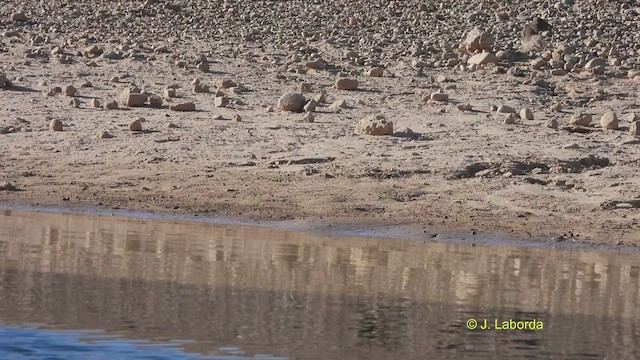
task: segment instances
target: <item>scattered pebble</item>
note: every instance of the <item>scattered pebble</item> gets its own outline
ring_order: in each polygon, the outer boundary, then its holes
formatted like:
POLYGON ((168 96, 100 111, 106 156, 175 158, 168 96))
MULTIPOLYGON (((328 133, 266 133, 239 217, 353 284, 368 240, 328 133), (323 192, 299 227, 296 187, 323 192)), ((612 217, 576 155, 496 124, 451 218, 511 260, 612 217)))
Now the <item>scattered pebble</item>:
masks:
POLYGON ((159 96, 155 95, 150 95, 148 98, 149 105, 154 108, 158 108, 162 107, 163 103, 163 99, 159 96))
POLYGON ((219 107, 227 107, 230 103, 230 98, 229 98, 225 96, 218 96, 214 98, 214 106, 219 107))
POLYGON ((632 122, 630 126, 629 127, 629 131, 630 135, 638 137, 639 135, 640 137, 640 121, 636 120, 637 121, 632 122))
POLYGON ((101 105, 98 99, 93 98, 93 99, 90 100, 89 105, 92 107, 96 108, 100 108, 101 106, 101 105))
POLYGON ((176 90, 173 88, 167 87, 163 89, 164 97, 167 99, 176 97, 176 90))
POLYGON ((72 100, 71 98, 68 104, 68 105, 75 108, 79 108, 81 104, 80 100, 76 98, 73 98, 72 100))
POLYGON ((617 116, 613 111, 609 111, 602 115, 601 120, 600 118, 600 123, 603 129, 618 129, 618 120, 617 116))
MULTIPOLYGON (((98 133, 97 137, 101 139, 106 139, 114 137, 108 131, 104 130, 98 133)), ((130 126, 131 128, 131 125, 130 126)))
POLYGON ((237 114, 233 116, 233 120, 236 122, 240 122, 242 121, 242 117, 239 115, 237 114))
POLYGON ((450 100, 448 94, 444 93, 439 93, 435 92, 437 93, 433 93, 429 96, 432 101, 443 102, 450 100))
POLYGON ((380 67, 374 67, 368 71, 368 75, 371 77, 382 77, 384 74, 384 69, 380 67))
POLYGON ((50 131, 63 131, 63 125, 62 121, 55 119, 50 121, 49 126, 50 131))
POLYGON ((347 102, 343 99, 339 99, 330 105, 331 108, 338 109, 344 109, 348 107, 347 102))
POLYGON ((393 122, 387 120, 384 116, 380 115, 376 115, 362 119, 358 121, 355 128, 354 133, 360 135, 393 135, 393 122))
POLYGON ((183 102, 185 103, 180 103, 169 107, 170 110, 182 112, 188 112, 195 111, 196 107, 194 103, 192 102, 183 102))
POLYGON ((10 182, 6 181, 0 183, 0 191, 13 191, 17 190, 17 186, 16 186, 10 182))
POLYGON ((126 92, 121 95, 122 103, 124 105, 130 107, 140 107, 144 106, 147 99, 147 96, 144 94, 136 93, 132 93, 125 91, 126 92))
POLYGON ((458 110, 463 111, 471 111, 473 108, 471 104, 465 103, 461 103, 463 104, 459 104, 456 106, 458 110))
POLYGON ((137 132, 142 131, 142 121, 144 121, 144 119, 142 118, 140 118, 133 121, 129 124, 129 130, 132 131, 137 132))
POLYGON ((104 103, 103 107, 105 110, 109 110, 118 109, 118 104, 114 99, 113 101, 107 102, 104 103))
POLYGON ((515 122, 515 116, 511 113, 507 114, 506 114, 503 120, 503 123, 506 124, 514 124, 515 122))
POLYGON ((467 60, 467 64, 472 65, 483 65, 492 63, 496 63, 499 61, 497 57, 492 53, 486 52, 482 52, 484 53, 477 54, 471 57, 467 60))
POLYGON ((534 116, 532 111, 531 110, 527 108, 523 108, 520 112, 520 118, 523 119, 530 120, 534 120, 534 116))
POLYGON ((337 80, 336 79, 335 88, 339 90, 348 90, 352 91, 358 89, 359 84, 357 80, 352 78, 341 78, 337 80))
POLYGON ((225 89, 239 86, 233 80, 225 78, 222 79, 218 79, 216 82, 216 85, 218 88, 225 89))
POLYGON ((298 112, 302 112, 307 101, 303 94, 299 93, 292 92, 286 93, 279 98, 277 108, 282 111, 298 112))
POLYGON ((314 112, 316 111, 316 107, 320 105, 313 99, 312 99, 304 106, 304 110, 307 112, 314 112))
POLYGON ((499 113, 516 113, 516 110, 513 108, 509 106, 505 105, 501 105, 497 108, 496 112, 499 113))
POLYGON ((62 91, 65 96, 73 96, 77 94, 77 90, 74 86, 70 85, 67 86, 66 85, 63 91, 62 91))
POLYGON ((310 83, 302 82, 304 83, 300 83, 300 92, 303 93, 308 93, 312 91, 312 87, 310 83))
POLYGON ((555 119, 550 119, 552 120, 548 120, 545 124, 546 127, 553 129, 558 129, 558 127, 559 125, 557 120, 555 119))
POLYGON ((572 115, 569 121, 569 125, 588 126, 591 124, 592 118, 591 114, 579 112, 572 115))
POLYGON ((314 122, 315 117, 313 113, 311 112, 307 112, 303 117, 301 122, 310 123, 314 122))
POLYGON ((640 120, 640 116, 637 115, 637 113, 631 113, 626 116, 626 121, 629 122, 634 122, 638 120, 640 120))

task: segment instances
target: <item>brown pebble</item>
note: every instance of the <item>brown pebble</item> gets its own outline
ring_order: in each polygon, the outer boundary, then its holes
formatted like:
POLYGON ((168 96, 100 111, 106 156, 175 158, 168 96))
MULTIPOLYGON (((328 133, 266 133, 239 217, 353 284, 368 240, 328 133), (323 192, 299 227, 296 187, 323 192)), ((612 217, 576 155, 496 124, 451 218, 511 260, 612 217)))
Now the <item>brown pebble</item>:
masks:
POLYGON ((63 125, 62 121, 55 119, 53 121, 52 119, 49 125, 49 129, 52 131, 63 131, 63 125))

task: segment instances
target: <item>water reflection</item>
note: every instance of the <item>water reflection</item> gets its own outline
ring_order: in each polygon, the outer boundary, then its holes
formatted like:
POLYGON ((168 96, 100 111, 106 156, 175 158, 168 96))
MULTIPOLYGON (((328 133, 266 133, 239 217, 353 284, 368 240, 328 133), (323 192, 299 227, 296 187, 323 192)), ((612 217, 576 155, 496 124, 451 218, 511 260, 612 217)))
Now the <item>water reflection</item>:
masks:
POLYGON ((239 348, 245 355, 270 354, 295 358, 452 358, 494 358, 498 356, 580 359, 585 358, 639 358, 639 264, 638 255, 504 247, 473 247, 385 239, 328 237, 248 227, 134 219, 5 211, 0 218, 0 322, 15 324, 32 322, 45 323, 51 329, 101 329, 133 339, 147 339, 155 341, 190 340, 181 346, 187 351, 212 354, 222 347, 239 348), (536 320, 544 322, 543 331, 469 331, 466 326, 467 319, 536 320))

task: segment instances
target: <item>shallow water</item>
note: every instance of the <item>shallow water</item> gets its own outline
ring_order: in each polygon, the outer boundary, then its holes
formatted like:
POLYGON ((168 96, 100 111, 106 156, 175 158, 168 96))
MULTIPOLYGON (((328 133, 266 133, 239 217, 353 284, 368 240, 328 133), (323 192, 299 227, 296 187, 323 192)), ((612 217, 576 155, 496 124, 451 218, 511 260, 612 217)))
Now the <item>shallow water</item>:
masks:
POLYGON ((159 359, 245 358, 350 359, 499 358, 640 359, 640 275, 639 255, 630 253, 572 251, 506 246, 487 247, 388 239, 331 237, 244 226, 99 216, 43 213, 6 210, 0 213, 0 359, 150 358, 159 359), (503 321, 537 320, 542 330, 468 330, 467 321, 472 318, 493 327, 503 321))

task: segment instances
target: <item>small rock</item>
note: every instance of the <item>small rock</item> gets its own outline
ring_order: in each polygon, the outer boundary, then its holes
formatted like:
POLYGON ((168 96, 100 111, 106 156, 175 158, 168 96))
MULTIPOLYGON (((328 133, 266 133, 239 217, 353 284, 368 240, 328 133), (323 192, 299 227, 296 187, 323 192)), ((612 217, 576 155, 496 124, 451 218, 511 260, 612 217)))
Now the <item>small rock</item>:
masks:
POLYGON ((167 98, 167 99, 176 97, 176 90, 173 88, 167 87, 163 89, 164 95, 164 97, 167 98))
POLYGON ((126 106, 133 107, 139 107, 144 106, 145 103, 148 97, 144 94, 136 93, 130 93, 126 92, 120 96, 122 96, 122 104, 126 106))
POLYGON ((585 64, 584 68, 587 69, 594 69, 600 67, 604 67, 606 66, 606 62, 604 59, 600 58, 595 58, 590 60, 585 64))
POLYGON ((63 125, 62 121, 55 119, 50 121, 49 127, 50 131, 63 131, 63 125))
POLYGON ((393 135, 393 121, 387 121, 385 117, 381 115, 377 115, 375 116, 369 117, 362 119, 357 123, 355 128, 354 133, 360 135, 393 135))
POLYGON ((309 69, 316 70, 322 70, 326 69, 327 65, 324 60, 320 59, 318 59, 313 61, 307 62, 305 63, 305 67, 309 69))
POLYGON ((282 111, 302 112, 307 101, 303 94, 299 93, 290 92, 283 95, 279 98, 277 108, 282 111))
POLYGON ((196 107, 194 103, 192 102, 187 102, 183 103, 180 103, 169 107, 170 110, 182 112, 186 112, 195 111, 196 107))
POLYGON ((335 85, 336 89, 341 90, 348 90, 350 91, 359 89, 358 88, 359 84, 357 80, 352 78, 341 78, 337 80, 336 79, 335 85))
POLYGON ((312 87, 311 84, 303 82, 304 83, 300 83, 300 92, 303 93, 307 93, 312 91, 312 87))
POLYGON ((554 76, 562 76, 567 74, 567 71, 564 69, 552 69, 550 72, 551 75, 554 76))
POLYGON ((572 115, 569 121, 569 125, 588 126, 591 124, 592 118, 591 114, 585 113, 581 113, 581 112, 572 115))
POLYGON ((194 93, 208 93, 209 91, 209 90, 208 86, 205 85, 198 82, 198 83, 192 85, 193 94, 194 93))
POLYGON ((159 96, 155 95, 150 95, 148 98, 149 105, 154 108, 158 108, 162 107, 163 103, 163 99, 159 96))
POLYGON ((93 87, 93 84, 89 81, 87 81, 81 84, 82 89, 83 88, 89 88, 93 87))
POLYGON ((216 81, 216 85, 218 88, 225 89, 239 86, 233 81, 233 80, 225 78, 221 79, 219 79, 216 81))
POLYGON ((640 70, 629 70, 627 74, 628 79, 633 79, 639 76, 640 76, 640 70))
POLYGON ((142 122, 144 119, 142 118, 140 118, 133 121, 129 124, 129 130, 137 132, 142 131, 142 122))
POLYGON ((384 73, 384 69, 380 67, 374 67, 368 71, 368 75, 371 77, 382 77, 384 73))
POLYGON ((343 99, 339 99, 330 105, 331 108, 340 109, 346 108, 348 107, 347 102, 343 99))
POLYGON ((90 58, 94 58, 101 55, 104 52, 101 48, 96 45, 92 45, 86 48, 85 48, 83 52, 82 52, 85 57, 90 58))
POLYGON ((119 83, 120 81, 119 77, 118 76, 115 76, 111 77, 109 81, 112 83, 119 83))
POLYGON ((27 16, 24 13, 20 12, 16 12, 11 15, 11 20, 15 22, 25 22, 29 20, 27 16))
POLYGON ((304 110, 307 112, 315 112, 316 108, 319 104, 313 99, 312 99, 304 106, 304 110))
POLYGON ((73 107, 75 108, 79 108, 81 103, 79 99, 75 98, 74 98, 69 101, 68 105, 73 107))
POLYGON ((415 133, 411 128, 405 127, 406 128, 402 128, 395 132, 393 134, 394 137, 399 137, 414 140, 419 138, 419 135, 415 133))
POLYGON ((241 122, 242 120, 241 116, 237 114, 233 116, 233 120, 237 122, 241 122))
POLYGON ((449 98, 448 94, 444 93, 433 93, 430 95, 430 99, 433 101, 444 102, 449 100, 449 98))
POLYGON ((462 103, 464 104, 459 104, 457 105, 457 109, 461 111, 471 111, 473 109, 472 105, 467 103, 462 103))
POLYGON ((523 119, 529 120, 533 120, 534 118, 533 112, 530 109, 526 108, 522 108, 520 112, 520 118, 523 119))
POLYGON ((105 110, 109 110, 118 109, 118 103, 114 100, 115 101, 105 102, 103 106, 103 107, 105 110))
POLYGON ((302 119, 302 122, 309 123, 315 122, 314 121, 315 117, 313 113, 311 112, 307 112, 302 119))
POLYGON ((566 144, 562 146, 562 149, 579 149, 582 147, 579 144, 575 143, 569 143, 571 144, 566 144))
POLYGON ((498 112, 496 113, 516 113, 515 109, 509 106, 505 105, 502 105, 498 107, 496 111, 498 112))
POLYGON ((496 63, 498 62, 498 58, 492 53, 486 52, 478 54, 477 54, 473 56, 467 60, 467 64, 472 65, 482 65, 492 63, 496 63))
POLYGON ((101 105, 98 99, 92 98, 89 103, 91 107, 97 108, 101 107, 101 105))
POLYGON ((635 121, 640 120, 640 117, 635 113, 631 113, 626 116, 626 121, 630 122, 634 122, 635 121))
POLYGON ((612 111, 611 111, 604 113, 600 120, 600 123, 603 129, 618 129, 618 120, 617 115, 612 111))
POLYGON ((632 122, 629 128, 629 131, 630 135, 638 137, 639 135, 640 137, 640 121, 635 121, 633 122, 632 122))
POLYGON ((199 63, 198 63, 196 67, 197 70, 207 73, 210 72, 210 66, 208 62, 207 61, 203 61, 199 63))
POLYGON ((482 30, 478 28, 474 28, 467 34, 465 39, 461 45, 468 53, 473 53, 479 50, 487 50, 491 48, 493 44, 494 39, 491 33, 482 30))
POLYGON ((515 122, 515 118, 513 114, 509 113, 510 114, 506 114, 503 120, 503 123, 506 124, 514 124, 515 122))
POLYGON ((13 184, 9 182, 1 182, 0 185, 0 191, 12 191, 17 190, 17 187, 13 184))
POLYGON ((557 129, 559 124, 557 123, 559 122, 555 119, 550 119, 552 120, 548 120, 545 124, 546 127, 553 129, 557 129))
POLYGON ((326 98, 326 94, 325 93, 321 93, 313 97, 314 100, 320 104, 326 103, 327 102, 326 98))
MULTIPOLYGON (((97 138, 104 139, 112 138, 113 136, 108 131, 104 130, 98 133, 97 138)), ((140 131, 139 129, 138 131, 140 131)), ((131 128, 131 125, 130 126, 131 128)))
POLYGON ((120 54, 114 51, 108 51, 103 53, 102 53, 101 57, 110 60, 121 60, 125 58, 120 54))
POLYGON ((226 107, 228 106, 230 102, 230 98, 229 98, 225 96, 218 96, 214 98, 214 106, 219 107, 226 107))
POLYGON ((74 86, 70 85, 64 87, 63 94, 66 96, 72 96, 76 95, 77 91, 77 90, 74 86))

